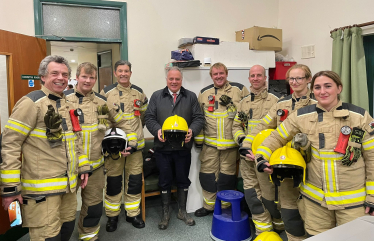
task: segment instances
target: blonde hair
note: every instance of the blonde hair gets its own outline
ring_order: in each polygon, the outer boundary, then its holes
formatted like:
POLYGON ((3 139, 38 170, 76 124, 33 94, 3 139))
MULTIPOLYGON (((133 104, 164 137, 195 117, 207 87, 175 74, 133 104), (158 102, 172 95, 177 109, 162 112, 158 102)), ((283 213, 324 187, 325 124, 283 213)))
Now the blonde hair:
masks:
POLYGON ((291 71, 295 69, 302 69, 304 71, 306 80, 310 79, 312 76, 312 74, 308 66, 301 64, 296 64, 294 65, 290 68, 288 70, 286 74, 286 80, 288 81, 289 76, 291 71))
POLYGON ((89 62, 86 62, 79 64, 78 68, 77 66, 76 76, 79 77, 81 73, 81 70, 84 69, 84 72, 87 74, 91 75, 95 73, 95 79, 97 79, 97 67, 93 64, 89 62))
POLYGON ((209 73, 212 78, 212 70, 213 68, 217 69, 222 68, 225 70, 227 76, 228 72, 228 71, 227 67, 222 63, 218 62, 216 63, 212 66, 211 67, 209 73))

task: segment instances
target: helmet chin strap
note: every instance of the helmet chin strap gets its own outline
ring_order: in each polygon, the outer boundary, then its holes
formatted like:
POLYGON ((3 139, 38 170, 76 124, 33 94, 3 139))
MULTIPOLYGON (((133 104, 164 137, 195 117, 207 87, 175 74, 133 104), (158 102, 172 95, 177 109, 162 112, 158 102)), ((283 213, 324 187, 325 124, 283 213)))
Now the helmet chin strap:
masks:
MULTIPOLYGON (((180 143, 178 139, 174 136, 174 138, 170 139, 171 138, 166 138, 166 139, 170 145, 176 148, 183 147, 184 145, 184 138, 181 144, 181 146, 178 144, 180 143)), ((169 136, 168 134, 167 136, 169 136)), ((175 133, 174 134, 175 136, 175 133)))
POLYGON ((111 159, 114 160, 118 160, 121 156, 119 153, 117 158, 114 158, 113 155, 115 154, 110 154, 111 159))

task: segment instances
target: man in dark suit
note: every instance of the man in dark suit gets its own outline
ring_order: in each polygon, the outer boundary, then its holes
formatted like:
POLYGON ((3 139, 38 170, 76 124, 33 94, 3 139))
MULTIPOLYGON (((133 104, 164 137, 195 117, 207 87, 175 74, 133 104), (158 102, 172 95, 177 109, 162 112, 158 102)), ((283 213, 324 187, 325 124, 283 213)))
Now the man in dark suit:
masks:
POLYGON ((191 163, 191 152, 192 144, 191 139, 200 132, 204 124, 205 119, 198 102, 196 94, 182 87, 182 73, 180 69, 176 67, 171 67, 167 73, 167 87, 158 91, 154 92, 150 100, 145 116, 145 122, 148 129, 154 136, 156 162, 160 171, 159 182, 161 193, 163 210, 162 219, 158 226, 163 230, 167 228, 170 217, 169 208, 171 197, 171 186, 173 178, 173 166, 175 172, 177 187, 179 210, 177 217, 185 222, 189 226, 195 225, 195 221, 186 214, 186 207, 188 188, 191 183, 188 177, 191 163), (163 139, 162 130, 162 125, 167 118, 175 115, 185 119, 188 126, 188 131, 185 137, 183 145, 176 145, 167 139, 163 139))

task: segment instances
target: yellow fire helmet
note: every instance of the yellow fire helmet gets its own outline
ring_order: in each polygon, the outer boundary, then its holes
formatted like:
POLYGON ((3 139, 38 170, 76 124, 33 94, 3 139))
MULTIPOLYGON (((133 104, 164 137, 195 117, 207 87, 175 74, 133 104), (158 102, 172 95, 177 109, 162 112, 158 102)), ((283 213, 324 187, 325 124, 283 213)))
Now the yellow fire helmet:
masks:
POLYGON ((182 117, 175 115, 167 118, 164 122, 162 126, 162 135, 163 139, 165 139, 170 143, 174 145, 175 144, 183 146, 185 137, 187 135, 188 131, 188 125, 185 119, 182 117))
POLYGON ((267 138, 274 129, 265 129, 257 134, 253 141, 252 146, 252 152, 255 156, 256 154, 257 148, 261 145, 263 141, 267 138))
POLYGON ((268 232, 264 232, 258 235, 254 241, 282 241, 282 239, 276 232, 272 231, 266 231, 268 232))
POLYGON ((294 187, 298 187, 302 180, 305 185, 305 179, 306 165, 305 161, 300 152, 286 145, 274 151, 270 158, 269 164, 274 168, 273 174, 271 174, 271 180, 275 185, 280 186, 280 182, 286 178, 290 178, 294 179, 294 187))

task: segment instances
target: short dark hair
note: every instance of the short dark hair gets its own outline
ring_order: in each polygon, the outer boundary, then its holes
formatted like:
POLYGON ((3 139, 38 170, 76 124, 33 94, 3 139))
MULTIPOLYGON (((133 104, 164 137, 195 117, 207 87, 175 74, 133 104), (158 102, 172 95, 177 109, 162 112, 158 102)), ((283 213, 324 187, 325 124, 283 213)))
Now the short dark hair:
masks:
POLYGON ((123 65, 127 65, 129 67, 130 73, 131 71, 131 63, 128 61, 122 60, 120 60, 116 62, 114 68, 115 72, 117 70, 118 66, 123 65))

